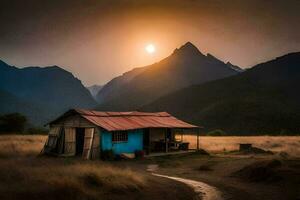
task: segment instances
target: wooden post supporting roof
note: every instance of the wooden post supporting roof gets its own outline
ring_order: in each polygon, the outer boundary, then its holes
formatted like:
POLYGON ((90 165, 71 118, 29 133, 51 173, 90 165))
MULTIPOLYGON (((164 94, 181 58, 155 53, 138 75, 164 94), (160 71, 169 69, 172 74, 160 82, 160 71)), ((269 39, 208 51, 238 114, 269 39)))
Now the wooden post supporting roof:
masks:
POLYGON ((183 142, 183 130, 181 130, 181 142, 183 142))
POLYGON ((165 149, 166 147, 165 151, 167 154, 168 150, 168 138, 167 137, 168 133, 168 129, 166 127, 165 132, 165 149))
POLYGON ((150 132, 150 128, 147 129, 148 135, 147 133, 148 137, 148 150, 147 154, 150 154, 151 148, 151 141, 150 132))
POLYGON ((197 152, 199 149, 199 134, 200 130, 201 129, 197 128, 197 152))

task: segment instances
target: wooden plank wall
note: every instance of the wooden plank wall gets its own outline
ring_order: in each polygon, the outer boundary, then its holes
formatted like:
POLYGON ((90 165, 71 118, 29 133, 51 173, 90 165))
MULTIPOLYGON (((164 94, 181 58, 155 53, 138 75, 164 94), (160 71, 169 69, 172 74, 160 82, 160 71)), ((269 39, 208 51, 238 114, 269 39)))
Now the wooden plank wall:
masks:
POLYGON ((165 135, 166 129, 164 128, 150 128, 149 131, 150 141, 156 141, 165 140, 165 135))
POLYGON ((49 128, 54 127, 75 128, 94 128, 94 133, 91 151, 90 154, 91 154, 90 158, 92 159, 96 159, 100 157, 101 142, 100 141, 101 136, 101 132, 99 128, 92 123, 87 120, 81 116, 79 115, 74 115, 67 117, 60 120, 54 124, 51 124, 49 128))
POLYGON ((78 115, 73 115, 62 119, 54 124, 49 125, 52 127, 57 126, 72 127, 76 127, 89 128, 96 127, 95 125, 84 118, 82 116, 78 115))

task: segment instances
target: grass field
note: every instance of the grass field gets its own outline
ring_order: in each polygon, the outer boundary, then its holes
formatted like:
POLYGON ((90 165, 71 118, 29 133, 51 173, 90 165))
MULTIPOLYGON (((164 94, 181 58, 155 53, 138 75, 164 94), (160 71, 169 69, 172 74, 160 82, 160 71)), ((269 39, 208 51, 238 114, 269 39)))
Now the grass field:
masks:
MULTIPOLYGON (((253 146, 278 153, 282 152, 286 153, 291 156, 300 157, 300 136, 247 136, 243 137, 233 136, 224 136, 226 137, 219 136, 215 137, 207 136, 203 136, 199 138, 200 148, 204 149, 210 152, 216 153, 220 153, 226 151, 230 151, 239 150, 239 143, 249 143, 253 144, 253 146)), ((192 148, 196 148, 196 136, 184 136, 184 141, 189 141, 192 148)))
POLYGON ((47 138, 47 136, 43 135, 1 135, 0 138, 0 158, 11 158, 20 157, 33 156, 37 156, 41 151, 44 145, 47 138))
MULTIPOLYGON (((225 151, 231 151, 238 150, 240 143, 252 143, 256 147, 275 152, 284 152, 292 156, 300 157, 300 136, 248 136, 244 137, 232 136, 224 136, 226 137, 219 136, 215 137, 207 136, 201 136, 199 140, 200 144, 200 148, 213 153, 221 153, 225 151)), ((38 155, 42 148, 46 140, 47 136, 31 135, 2 135, 0 142, 0 157, 8 157, 8 158, 12 156, 16 157, 33 156, 38 155)), ((183 140, 190 142, 190 146, 193 148, 196 148, 196 136, 184 136, 183 140)))
POLYGON ((2 135, 0 138, 0 200, 12 199, 51 200, 70 199, 77 200, 112 199, 160 199, 160 194, 165 192, 164 199, 185 199, 194 195, 191 189, 181 184, 175 184, 171 181, 167 180, 154 178, 150 174, 144 173, 140 170, 130 168, 130 166, 126 166, 121 168, 113 163, 98 161, 89 161, 78 158, 56 158, 40 156, 39 155, 47 136, 13 135, 2 135), (167 193, 170 189, 175 191, 176 195, 167 193))
MULTIPOLYGON (((188 178, 205 182, 215 186, 234 199, 294 199, 300 195, 296 188, 300 188, 300 160, 295 157, 300 157, 300 137, 271 137, 267 136, 255 137, 200 137, 200 147, 210 152, 212 156, 205 156, 198 154, 171 156, 145 159, 141 161, 116 161, 112 162, 94 161, 88 161, 77 158, 56 158, 39 156, 47 136, 29 135, 1 135, 0 140, 0 199, 58 200, 63 199, 112 199, 162 199, 166 200, 193 199, 196 195, 191 189, 181 184, 165 179, 152 176, 144 170, 151 164, 157 164, 159 168, 158 173, 174 176, 188 178), (254 146, 275 152, 275 155, 243 155, 231 154, 230 151, 238 149, 238 143, 252 143, 254 146), (272 182, 279 177, 281 178, 279 182, 272 182), (277 161, 281 164, 276 165, 277 161), (251 181, 254 177, 255 182, 251 181)), ((192 137, 187 137, 183 140, 190 141, 192 146, 196 144, 192 137)))

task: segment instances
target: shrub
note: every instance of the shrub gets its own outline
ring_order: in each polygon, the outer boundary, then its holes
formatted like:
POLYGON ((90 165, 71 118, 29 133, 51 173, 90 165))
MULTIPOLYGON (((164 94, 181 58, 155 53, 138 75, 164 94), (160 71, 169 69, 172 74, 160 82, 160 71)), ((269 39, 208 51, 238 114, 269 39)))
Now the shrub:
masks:
POLYGON ((216 129, 216 130, 211 131, 206 134, 209 136, 225 136, 228 134, 226 132, 220 129, 216 129))
POLYGON ((142 150, 136 150, 135 153, 135 157, 138 159, 144 158, 145 152, 142 150))
POLYGON ((27 121, 26 117, 18 113, 10 113, 12 114, 8 114, 1 116, 0 117, 0 132, 9 133, 22 133, 24 130, 25 126, 27 122, 27 121))
POLYGON ((113 151, 114 150, 105 150, 101 152, 101 158, 104 160, 110 160, 110 161, 115 159, 115 155, 113 151))

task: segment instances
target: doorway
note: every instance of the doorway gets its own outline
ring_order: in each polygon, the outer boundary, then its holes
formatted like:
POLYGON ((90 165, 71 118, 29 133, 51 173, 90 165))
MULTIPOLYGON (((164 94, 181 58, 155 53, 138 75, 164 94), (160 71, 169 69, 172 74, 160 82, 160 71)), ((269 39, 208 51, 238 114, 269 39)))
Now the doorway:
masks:
POLYGON ((145 129, 143 129, 143 148, 146 154, 148 155, 150 152, 150 144, 149 129, 147 128, 145 129))
POLYGON ((76 128, 76 156, 78 155, 82 155, 83 151, 84 143, 85 132, 85 128, 76 128))

